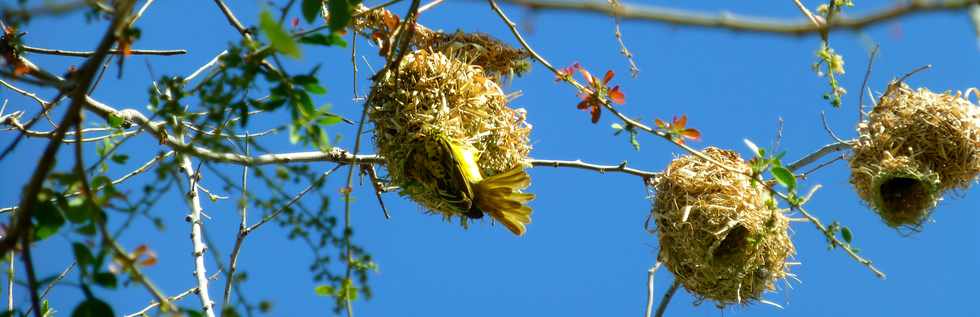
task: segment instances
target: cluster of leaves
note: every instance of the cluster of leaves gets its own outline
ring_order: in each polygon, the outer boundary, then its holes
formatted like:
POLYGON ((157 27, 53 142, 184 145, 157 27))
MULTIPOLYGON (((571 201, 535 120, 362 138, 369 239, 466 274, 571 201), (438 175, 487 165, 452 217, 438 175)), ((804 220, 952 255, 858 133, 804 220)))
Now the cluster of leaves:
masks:
POLYGON ((686 115, 682 115, 679 117, 673 116, 671 123, 667 123, 659 119, 655 119, 655 124, 659 130, 669 136, 672 141, 679 144, 683 144, 685 139, 688 139, 696 141, 700 140, 701 135, 700 131, 694 128, 687 128, 687 119, 686 115))
MULTIPOLYGON (((816 54, 818 58, 817 62, 812 65, 813 70, 820 76, 826 76, 830 87, 830 91, 823 94, 822 98, 829 101, 833 107, 840 107, 842 103, 841 99, 847 90, 840 86, 837 76, 844 75, 844 59, 831 48, 829 42, 829 35, 825 29, 821 34, 823 41, 820 48, 816 54)), ((836 15, 840 14, 843 7, 854 7, 853 0, 830 0, 828 3, 819 5, 817 11, 824 22, 829 24, 836 15)))
MULTIPOLYGON (((759 147, 749 140, 745 138, 744 142, 750 149, 754 156, 749 162, 752 172, 753 181, 759 179, 762 174, 768 171, 774 181, 786 189, 785 197, 792 208, 796 208, 806 203, 810 198, 817 187, 805 196, 800 196, 797 191, 798 188, 797 177, 791 170, 784 166, 781 160, 786 155, 785 151, 772 155, 764 148, 759 147)), ((842 225, 835 220, 828 228, 829 233, 827 239, 829 248, 834 248, 840 246, 858 252, 859 250, 851 245, 853 237, 852 231, 847 227, 842 225), (839 234, 844 243, 843 245, 838 244, 831 236, 839 234)), ((775 200, 770 199, 771 207, 775 208, 775 200)))
POLYGON ((826 76, 830 87, 831 91, 823 94, 823 99, 830 101, 831 105, 835 107, 840 107, 842 103, 841 98, 847 92, 845 88, 841 87, 837 76, 845 74, 844 65, 844 61, 843 57, 835 52, 833 48, 829 47, 825 42, 817 52, 818 61, 812 65, 813 70, 820 76, 826 76))
POLYGON ((573 73, 577 70, 589 85, 577 94, 581 100, 577 105, 577 109, 589 111, 592 123, 597 123, 601 115, 601 111, 604 105, 611 103, 621 104, 625 103, 625 95, 620 89, 619 84, 613 87, 609 87, 609 83, 613 78, 615 74, 612 70, 608 70, 601 80, 593 75, 578 63, 574 64, 559 71, 556 77, 556 81, 569 81, 573 80, 573 73))

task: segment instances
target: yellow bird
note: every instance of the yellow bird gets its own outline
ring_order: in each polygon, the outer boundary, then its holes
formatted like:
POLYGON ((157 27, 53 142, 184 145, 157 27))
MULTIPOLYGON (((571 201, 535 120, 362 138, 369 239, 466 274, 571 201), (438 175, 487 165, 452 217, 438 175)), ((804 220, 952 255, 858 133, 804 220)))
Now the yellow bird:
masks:
POLYGON ((427 174, 433 182, 440 194, 452 207, 471 219, 481 219, 484 213, 488 214, 518 236, 523 235, 526 230, 525 225, 531 222, 530 216, 532 209, 525 204, 534 198, 534 194, 519 192, 530 185, 530 178, 521 165, 484 179, 477 163, 479 154, 477 149, 467 143, 457 141, 438 133, 432 142, 426 142, 426 159, 416 162, 421 168, 415 171, 416 175, 427 174))

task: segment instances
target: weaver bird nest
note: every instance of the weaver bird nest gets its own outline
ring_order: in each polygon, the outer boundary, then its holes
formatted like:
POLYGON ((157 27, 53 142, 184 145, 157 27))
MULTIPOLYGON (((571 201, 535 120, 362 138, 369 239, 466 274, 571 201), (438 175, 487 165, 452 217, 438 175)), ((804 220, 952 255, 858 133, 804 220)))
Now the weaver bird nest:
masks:
MULTIPOLYGON (((687 155, 673 160, 665 171, 652 181, 656 191, 652 213, 659 234, 660 248, 659 258, 688 291, 703 299, 714 300, 720 306, 738 303, 747 304, 760 299, 763 292, 775 290, 775 282, 786 277, 788 268, 786 259, 796 251, 788 235, 788 218, 779 211, 766 188, 760 183, 754 183, 749 176, 733 172, 695 156, 687 155)), ((717 161, 745 173, 751 173, 751 168, 734 152, 708 147, 703 153, 717 161)))
POLYGON ((919 228, 946 191, 953 189, 965 189, 975 180, 980 172, 980 109, 959 93, 934 93, 924 88, 913 90, 903 83, 891 83, 865 121, 858 125, 859 138, 853 149, 854 154, 850 161, 852 174, 850 180, 861 198, 871 206, 889 226, 919 228))
MULTIPOLYGON (((531 64, 530 60, 531 54, 526 50, 513 47, 487 34, 481 33, 470 33, 459 31, 452 33, 429 29, 421 25, 415 25, 412 39, 410 44, 417 50, 426 50, 442 53, 472 65, 482 67, 485 76, 498 81, 503 76, 520 76, 530 71, 531 64)), ((358 12, 362 12, 354 21, 353 27, 355 31, 379 42, 379 46, 386 53, 385 42, 393 40, 405 32, 401 26, 403 21, 395 14, 383 8, 372 10, 363 5, 358 5, 358 12)))
POLYGON ((457 215, 465 227, 468 219, 440 193, 434 181, 413 176, 412 166, 415 162, 412 151, 422 151, 418 147, 431 146, 431 142, 421 142, 442 136, 472 145, 480 155, 476 162, 483 177, 489 177, 527 163, 528 154, 531 148, 528 137, 532 126, 525 121, 526 110, 508 108, 508 98, 494 81, 487 78, 481 69, 440 53, 422 50, 406 54, 397 69, 393 69, 376 78, 368 102, 370 106, 370 120, 375 124, 374 139, 379 154, 385 157, 391 182, 400 188, 401 195, 406 195, 432 212, 440 213, 448 220, 457 215))

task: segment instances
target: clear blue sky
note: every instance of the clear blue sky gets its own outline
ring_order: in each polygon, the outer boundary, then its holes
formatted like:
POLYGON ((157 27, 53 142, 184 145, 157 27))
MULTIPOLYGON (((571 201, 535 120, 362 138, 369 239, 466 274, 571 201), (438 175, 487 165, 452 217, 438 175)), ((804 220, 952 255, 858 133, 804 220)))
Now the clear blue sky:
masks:
MULTIPOLYGON (((882 45, 869 85, 877 93, 890 80, 926 63, 934 67, 913 77, 908 83, 939 91, 980 86, 978 40, 965 13, 919 15, 869 28, 862 33, 836 32, 831 45, 846 58, 844 108, 833 109, 819 97, 828 87, 809 69, 820 41, 816 36, 787 37, 625 22, 623 35, 642 72, 633 80, 614 40, 611 17, 545 12, 530 14, 520 7, 504 6, 522 27, 534 26, 527 38, 541 54, 560 67, 578 61, 597 74, 612 68, 628 97, 623 112, 646 121, 685 113, 704 136, 694 147, 716 146, 746 153, 743 137, 765 146, 773 142, 779 116, 785 121, 782 144, 791 161, 832 141, 820 124, 820 111, 825 111, 831 127, 845 139, 855 136, 856 104, 871 42, 882 45)), ((647 270, 656 260, 657 239, 642 229, 651 205, 638 177, 566 169, 532 168, 534 221, 525 237, 515 237, 502 227, 481 223, 466 230, 421 212, 420 207, 392 193, 384 196, 393 217, 385 221, 369 187, 356 187, 353 214, 356 242, 366 247, 381 269, 370 276, 375 298, 354 302, 359 316, 597 316, 636 316, 644 312, 647 270)), ((921 233, 906 237, 885 226, 851 191, 846 163, 838 163, 815 174, 803 186, 824 185, 808 208, 826 222, 837 220, 853 228, 857 248, 889 275, 882 281, 838 250, 828 251, 822 235, 808 223, 794 223, 791 233, 802 265, 792 269, 802 281, 764 297, 786 309, 763 305, 717 310, 710 302, 693 307, 691 295, 679 291, 666 315, 670 316, 975 316, 980 244, 977 187, 945 198, 921 233)), ((529 109, 535 158, 574 160, 611 164, 626 160, 637 169, 661 170, 680 150, 659 139, 641 135, 641 151, 634 151, 624 136, 613 137, 608 113, 597 126, 573 106, 578 102, 570 86, 555 83, 543 66, 535 65, 531 74, 503 88, 524 93, 512 105, 529 109)), ((188 49, 189 55, 168 57, 130 57, 122 80, 107 75, 94 97, 118 108, 145 109, 149 80, 162 75, 187 75, 239 38, 211 2, 173 0, 156 2, 138 23, 143 33, 136 49, 188 49)), ((271 300, 273 316, 328 315, 333 300, 315 295, 308 267, 312 256, 303 242, 287 240, 285 231, 269 225, 248 237, 239 265, 250 276, 243 289, 251 301, 271 300)), ((183 220, 188 209, 174 189, 152 212, 165 220, 166 230, 158 231, 145 219, 139 219, 120 241, 129 248, 145 243, 158 253, 161 262, 145 271, 169 295, 194 287, 189 227, 183 220)), ((315 102, 333 104, 336 112, 356 119, 361 105, 352 102, 349 50, 305 47, 302 61, 286 63, 294 71, 322 62, 319 78, 330 91, 315 102)), ((26 44, 47 48, 91 50, 106 23, 86 24, 81 14, 64 17, 36 19, 27 29, 26 44)), ((421 16, 420 22, 432 28, 486 32, 515 43, 495 14, 481 1, 450 1, 421 16)), ((14 205, 46 141, 28 138, 0 167, 3 175, 0 205, 14 205)), ((798 19, 799 13, 789 0, 731 4, 714 1, 687 1, 684 5, 652 0, 653 4, 716 12, 723 9, 742 14, 798 19)), ((205 202, 206 228, 224 258, 231 249, 239 219, 233 201, 205 202)), ((34 246, 39 276, 55 275, 73 261, 68 244, 81 238, 64 233, 34 246)), ((95 290, 123 315, 145 306, 152 298, 136 284, 118 291, 95 290)), ((125 144, 133 168, 163 148, 146 135, 125 144)), ((82 296, 80 289, 62 284, 49 295, 54 308, 66 316, 82 296)), ((255 25, 265 1, 229 1, 232 9, 247 25, 255 25)), ((59 74, 82 59, 29 54, 39 66, 59 74)), ((262 142, 276 152, 312 150, 290 144, 285 133, 266 137, 262 142)), ((0 97, 10 99, 9 109, 37 110, 34 103, 2 88, 0 97)), ((254 130, 286 123, 288 114, 264 115, 254 130)), ((856 14, 887 6, 892 1, 857 1, 856 14)), ((657 299, 671 283, 671 275, 664 269, 656 274, 657 299)), ((329 132, 345 136, 339 146, 352 148, 354 130, 341 126, 329 132)), ((155 179, 143 174, 122 187, 137 195, 142 185, 155 179)), ((358 45, 376 70, 382 63, 362 39, 358 45)), ((322 191, 336 198, 343 178, 335 176, 322 191)), ((367 67, 362 64, 358 80, 359 94, 368 93, 367 67)), ((205 174, 204 184, 224 194, 218 179, 205 174)), ((219 299, 224 279, 212 283, 211 296, 219 299)), ((296 193, 307 184, 288 184, 283 190, 296 193)), ((15 301, 23 307, 28 301, 19 287, 15 301)), ((6 145, 14 134, 0 132, 0 143, 6 145)), ((199 306, 195 297, 182 300, 183 306, 199 306)), ((115 178, 131 170, 127 166, 109 174, 115 178)), ((338 198, 329 212, 343 213, 338 198)), ((240 167, 224 166, 226 172, 236 176, 240 167)), ((105 124, 89 114, 92 126, 105 124)), ((268 189, 254 187, 259 195, 269 195, 268 189)), ((311 167, 325 170, 332 165, 320 163, 311 167)), ((61 159, 60 170, 66 170, 68 159, 61 159)), ((303 202, 315 205, 316 195, 303 202)), ((216 270, 209 258, 208 272, 216 270)))

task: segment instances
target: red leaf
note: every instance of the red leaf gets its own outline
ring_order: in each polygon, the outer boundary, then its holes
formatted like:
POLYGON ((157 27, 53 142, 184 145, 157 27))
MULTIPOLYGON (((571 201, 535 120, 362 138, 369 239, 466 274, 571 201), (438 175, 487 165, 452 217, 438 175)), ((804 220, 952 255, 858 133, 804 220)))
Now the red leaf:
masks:
POLYGON ((693 128, 689 128, 684 130, 681 134, 685 137, 686 137, 692 140, 700 140, 701 136, 701 134, 699 130, 693 128))
POLYGON ((584 98, 577 106, 577 109, 587 109, 589 106, 590 108, 590 101, 588 98, 584 98))
POLYGON ((618 104, 624 104, 625 102, 625 96, 623 92, 618 88, 621 88, 617 85, 610 90, 608 92, 608 97, 614 102, 618 104))
POLYGON ((591 111, 591 120, 594 124, 598 122, 601 114, 601 108, 597 105, 593 105, 591 111))
POLYGON ((298 17, 294 17, 291 21, 291 27, 295 29, 296 28, 297 28, 300 22, 299 18, 298 17))
POLYGON ((666 123, 659 119, 655 119, 655 123, 658 127, 662 129, 666 129, 668 126, 666 123))
POLYGON ((608 70, 605 75, 603 81, 603 85, 608 84, 609 81, 614 77, 614 73, 612 70, 608 70))
POLYGON ((685 114, 680 117, 674 117, 673 120, 673 128, 678 129, 676 130, 681 130, 685 128, 687 122, 687 118, 685 114))
POLYGON ((595 80, 594 78, 585 68, 579 67, 578 69, 579 71, 588 83, 594 87, 596 86, 595 80))

